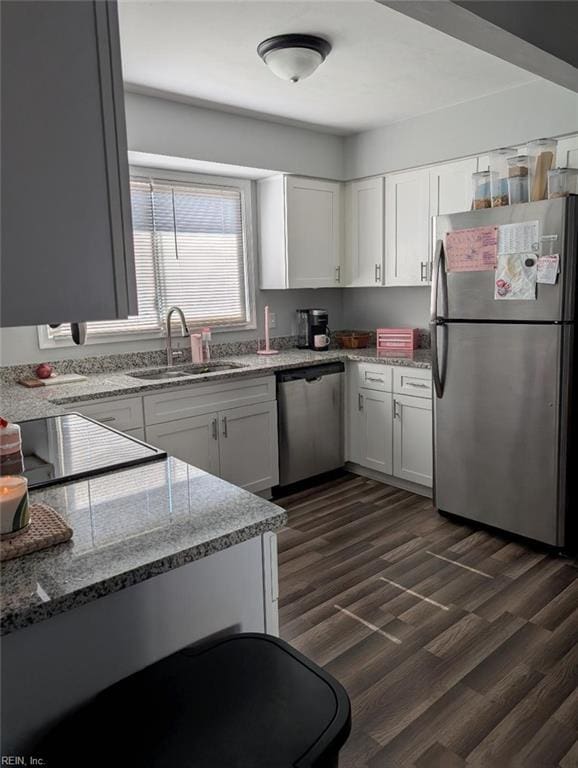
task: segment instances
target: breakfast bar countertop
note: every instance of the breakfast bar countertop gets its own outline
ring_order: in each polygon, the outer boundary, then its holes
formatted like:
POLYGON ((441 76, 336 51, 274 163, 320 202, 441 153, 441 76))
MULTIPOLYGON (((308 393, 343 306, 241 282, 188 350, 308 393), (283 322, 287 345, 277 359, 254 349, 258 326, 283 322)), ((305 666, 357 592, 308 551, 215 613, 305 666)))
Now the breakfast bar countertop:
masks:
POLYGON ((0 634, 4 635, 113 593, 268 532, 280 529, 286 523, 286 513, 274 504, 174 458, 168 459, 67 484, 30 492, 30 502, 45 502, 58 511, 73 529, 73 540, 54 547, 2 563, 2 592, 0 604, 0 634))
POLYGON ((169 380, 142 380, 129 375, 135 367, 124 370, 106 371, 95 369, 94 373, 87 373, 88 379, 76 383, 28 389, 14 382, 2 384, 0 415, 14 422, 59 414, 73 410, 74 403, 104 398, 144 394, 214 381, 230 380, 274 374, 278 371, 304 366, 341 361, 350 361, 430 369, 431 365, 431 349, 417 349, 412 352, 384 352, 371 348, 354 350, 339 349, 320 352, 304 349, 284 349, 277 355, 266 357, 253 354, 219 357, 216 362, 236 366, 230 369, 224 368, 206 373, 189 375, 169 380))

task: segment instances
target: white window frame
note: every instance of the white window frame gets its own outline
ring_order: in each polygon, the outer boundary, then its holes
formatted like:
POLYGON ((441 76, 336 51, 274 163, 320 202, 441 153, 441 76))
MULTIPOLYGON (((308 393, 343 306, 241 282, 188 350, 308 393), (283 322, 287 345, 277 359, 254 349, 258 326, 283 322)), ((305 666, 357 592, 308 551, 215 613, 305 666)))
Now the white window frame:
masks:
MULTIPOLYGON (((249 321, 243 324, 211 326, 212 334, 242 332, 257 329, 255 290, 255 257, 254 182, 249 179, 195 174, 188 172, 136 166, 130 166, 130 177, 151 178, 161 182, 176 183, 181 182, 214 188, 222 187, 238 189, 240 193, 245 256, 246 288, 246 299, 249 310, 249 321)), ((104 344, 123 344, 140 341, 165 338, 165 329, 158 331, 152 331, 87 335, 85 346, 104 344)), ((40 349, 66 348, 76 346, 71 337, 59 338, 50 337, 48 325, 42 325, 37 328, 40 349)))

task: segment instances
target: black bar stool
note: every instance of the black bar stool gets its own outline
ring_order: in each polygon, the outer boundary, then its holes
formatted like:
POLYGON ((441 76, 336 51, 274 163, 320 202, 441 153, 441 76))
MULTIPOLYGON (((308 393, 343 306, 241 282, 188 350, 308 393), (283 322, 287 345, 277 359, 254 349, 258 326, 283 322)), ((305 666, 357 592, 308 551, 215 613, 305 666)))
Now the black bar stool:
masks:
POLYGON ((34 753, 44 758, 47 768, 174 768, 335 768, 338 764, 338 752, 348 738, 351 727, 350 703, 346 691, 336 680, 285 642, 269 635, 253 633, 228 636, 201 646, 186 648, 109 687, 83 708, 61 722, 34 753))

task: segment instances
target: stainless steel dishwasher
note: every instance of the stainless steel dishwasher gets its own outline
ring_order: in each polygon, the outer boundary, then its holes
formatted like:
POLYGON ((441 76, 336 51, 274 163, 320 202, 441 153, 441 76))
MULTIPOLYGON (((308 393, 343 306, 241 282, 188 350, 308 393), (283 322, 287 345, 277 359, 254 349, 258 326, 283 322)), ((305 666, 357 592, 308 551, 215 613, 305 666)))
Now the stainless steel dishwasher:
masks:
POLYGON ((344 466, 344 363, 331 363, 279 372, 277 376, 277 395, 278 405, 280 485, 284 486, 344 466))

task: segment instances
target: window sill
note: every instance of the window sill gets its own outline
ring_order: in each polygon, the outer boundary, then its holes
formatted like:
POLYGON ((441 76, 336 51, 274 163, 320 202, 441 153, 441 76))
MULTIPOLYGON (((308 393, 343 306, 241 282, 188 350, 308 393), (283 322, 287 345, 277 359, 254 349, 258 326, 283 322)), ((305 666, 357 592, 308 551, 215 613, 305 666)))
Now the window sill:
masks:
MULTIPOLYGON (((121 344, 125 345, 132 342, 139 342, 156 340, 164 342, 167 335, 163 332, 154 332, 150 332, 103 335, 87 337, 84 347, 105 344, 121 344)), ((71 337, 55 338, 50 337, 46 326, 38 326, 38 341, 40 349, 53 349, 77 347, 71 337)), ((238 333, 250 331, 256 331, 257 325, 253 322, 242 326, 221 326, 211 327, 211 332, 213 337, 223 333, 238 333)), ((177 335, 173 338, 183 338, 177 335)))

